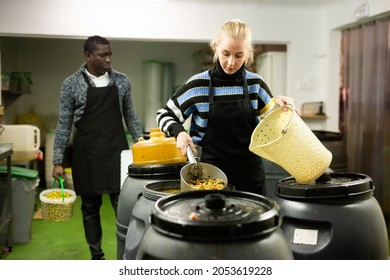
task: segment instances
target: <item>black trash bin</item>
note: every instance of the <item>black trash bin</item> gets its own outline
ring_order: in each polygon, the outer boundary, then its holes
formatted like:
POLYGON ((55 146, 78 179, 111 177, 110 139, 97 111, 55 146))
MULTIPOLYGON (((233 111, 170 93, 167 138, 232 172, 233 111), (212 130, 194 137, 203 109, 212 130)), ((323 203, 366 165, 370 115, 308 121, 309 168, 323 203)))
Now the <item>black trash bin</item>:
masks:
MULTIPOLYGON (((162 181, 159 181, 146 184, 143 191, 142 195, 135 204, 131 215, 126 237, 125 244, 124 259, 129 260, 135 260, 138 249, 145 232, 150 225, 150 216, 154 205, 159 198, 179 193, 181 193, 181 184, 180 180, 166 180, 162 181)), ((235 187, 228 183, 225 190, 234 191, 235 187)))
POLYGON ((140 139, 137 143, 133 144, 131 150, 132 158, 127 168, 128 172, 126 178, 123 182, 118 202, 116 226, 117 246, 117 259, 122 260, 124 256, 124 250, 127 231, 133 209, 135 204, 142 194, 144 186, 149 183, 162 180, 169 180, 180 179, 180 170, 186 164, 187 159, 182 155, 180 150, 177 149, 176 142, 174 137, 166 137, 164 133, 158 128, 152 128, 150 132, 150 140, 144 140, 140 139))
POLYGON ((277 186, 278 181, 284 178, 291 176, 286 170, 277 164, 271 161, 264 158, 262 158, 264 171, 265 173, 265 184, 266 182, 265 191, 265 196, 269 197, 273 199, 275 198, 275 193, 277 186))
POLYGON ((335 172, 347 172, 347 157, 345 140, 342 134, 343 133, 335 132, 316 130, 312 131, 321 142, 332 154, 332 160, 329 167, 335 172))
POLYGON ((298 184, 292 176, 279 181, 276 192, 276 199, 283 217, 282 229, 286 236, 296 259, 330 260, 335 259, 359 259, 363 260, 388 259, 388 241, 387 230, 383 213, 379 204, 373 195, 374 187, 371 178, 363 174, 353 173, 326 173, 315 182, 305 185, 298 184))
POLYGON ((176 163, 178 164, 155 165, 142 165, 138 166, 131 163, 128 168, 128 175, 122 186, 118 202, 116 224, 117 248, 117 260, 123 260, 124 256, 125 242, 128 228, 132 212, 135 205, 138 200, 142 195, 145 185, 156 181, 180 179, 180 169, 187 163, 176 163))
POLYGON ((289 260, 294 259, 291 250, 280 228, 282 221, 277 204, 269 198, 251 193, 232 191, 189 191, 160 198, 154 205, 150 219, 151 224, 147 229, 140 244, 136 257, 137 260, 208 260, 218 259, 241 260, 274 260, 278 259, 289 260))

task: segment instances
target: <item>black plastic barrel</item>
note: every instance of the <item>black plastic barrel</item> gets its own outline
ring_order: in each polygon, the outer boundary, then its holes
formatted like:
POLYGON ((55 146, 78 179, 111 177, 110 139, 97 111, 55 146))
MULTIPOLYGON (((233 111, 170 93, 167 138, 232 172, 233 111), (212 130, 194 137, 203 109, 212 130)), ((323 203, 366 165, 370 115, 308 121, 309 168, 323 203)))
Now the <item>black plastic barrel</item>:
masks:
MULTIPOLYGON (((154 205, 159 198, 174 194, 181 193, 181 186, 180 180, 167 180, 163 181, 160 181, 149 183, 144 186, 143 194, 142 195, 135 204, 131 215, 126 237, 125 244, 124 259, 129 260, 134 260, 146 229, 150 226, 150 216, 154 205)), ((225 190, 234 191, 235 187, 228 183, 225 190)))
POLYGON ((316 136, 321 142, 332 154, 332 160, 329 167, 335 172, 347 172, 347 159, 346 146, 344 138, 342 134, 338 132, 323 131, 319 130, 314 130, 313 132, 316 136))
POLYGON ((261 259, 273 260, 278 259, 293 259, 293 254, 280 227, 282 221, 277 204, 272 200, 266 197, 245 192, 231 191, 190 191, 161 198, 154 204, 150 218, 151 225, 147 229, 142 239, 136 256, 136 260, 191 260, 224 259, 234 260, 261 259))
POLYGON ((282 229, 289 241, 295 259, 306 259, 321 260, 346 259, 351 260, 356 259, 365 260, 388 259, 388 246, 387 231, 384 217, 379 204, 373 195, 374 187, 371 178, 363 174, 353 173, 326 173, 313 183, 305 185, 299 185, 292 176, 279 181, 276 193, 277 200, 283 219, 282 229))
POLYGON ((279 165, 271 161, 264 158, 262 158, 264 171, 265 173, 265 182, 266 184, 265 191, 264 195, 270 198, 274 199, 278 181, 284 178, 291 176, 286 170, 279 165))
POLYGON ((186 163, 180 163, 161 165, 129 165, 128 170, 128 176, 125 180, 122 186, 118 202, 116 225, 117 247, 117 260, 123 260, 126 236, 131 214, 137 201, 142 195, 143 189, 146 184, 157 181, 166 180, 180 179, 180 170, 186 163))

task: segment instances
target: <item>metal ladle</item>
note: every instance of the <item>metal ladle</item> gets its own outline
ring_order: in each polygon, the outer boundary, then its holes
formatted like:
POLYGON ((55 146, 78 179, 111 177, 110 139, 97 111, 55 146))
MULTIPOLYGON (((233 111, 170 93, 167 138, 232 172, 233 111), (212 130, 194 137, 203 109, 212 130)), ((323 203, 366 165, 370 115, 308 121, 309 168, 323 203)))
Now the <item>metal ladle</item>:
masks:
POLYGON ((197 161, 193 153, 190 145, 189 145, 186 147, 187 157, 190 163, 192 163, 191 167, 189 168, 189 172, 188 174, 191 179, 194 180, 202 176, 203 172, 202 171, 202 167, 197 161))
POLYGON ((181 191, 192 191, 197 190, 188 183, 191 181, 197 180, 197 179, 201 180, 205 180, 214 178, 218 178, 222 180, 224 184, 225 189, 227 185, 227 178, 223 171, 213 165, 206 163, 201 162, 197 162, 193 154, 191 147, 187 145, 186 150, 188 159, 190 163, 182 167, 180 174, 181 182, 180 180, 181 191))

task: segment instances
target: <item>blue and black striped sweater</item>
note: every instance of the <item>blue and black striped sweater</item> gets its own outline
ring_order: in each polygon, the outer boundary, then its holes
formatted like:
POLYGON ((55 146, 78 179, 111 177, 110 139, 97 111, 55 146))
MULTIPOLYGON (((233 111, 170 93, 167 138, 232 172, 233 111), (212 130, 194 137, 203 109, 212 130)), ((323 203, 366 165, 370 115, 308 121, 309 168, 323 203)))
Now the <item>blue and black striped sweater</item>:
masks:
MULTIPOLYGON (((190 130, 190 134, 193 140, 194 144, 199 144, 203 138, 207 127, 208 120, 209 104, 208 95, 210 78, 209 71, 205 71, 191 77, 188 81, 181 86, 174 95, 170 98, 165 106, 157 112, 157 122, 161 130, 172 136, 176 137, 181 131, 184 131, 183 123, 192 115, 190 130)), ((235 100, 244 98, 243 90, 242 71, 245 71, 245 75, 247 82, 249 95, 253 109, 257 115, 267 110, 273 104, 271 101, 273 97, 271 92, 267 85, 259 74, 245 70, 244 66, 233 75, 229 75, 224 72, 219 63, 213 68, 213 78, 212 83, 214 91, 214 101, 222 101, 235 100)))

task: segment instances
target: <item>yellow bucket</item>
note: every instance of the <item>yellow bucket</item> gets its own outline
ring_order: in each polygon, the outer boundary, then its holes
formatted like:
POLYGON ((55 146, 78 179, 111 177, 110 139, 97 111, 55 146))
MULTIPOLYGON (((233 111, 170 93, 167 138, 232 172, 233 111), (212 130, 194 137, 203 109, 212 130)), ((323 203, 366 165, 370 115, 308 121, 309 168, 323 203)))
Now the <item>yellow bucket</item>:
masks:
POLYGON ((285 169, 300 184, 306 184, 314 181, 322 175, 328 168, 332 160, 332 153, 328 150, 324 146, 296 112, 294 106, 288 105, 289 110, 285 111, 279 106, 272 109, 260 117, 261 121, 252 133, 249 150, 256 154, 277 164, 285 169))
POLYGON ((73 190, 67 189, 56 188, 47 189, 41 192, 40 195, 42 214, 42 218, 47 221, 52 221, 59 222, 66 221, 70 220, 73 216, 74 203, 77 197, 76 194, 73 190), (57 194, 57 193, 61 194, 62 192, 67 193, 69 197, 64 198, 58 197, 54 198, 50 197, 50 194, 57 194))
POLYGON ((60 175, 59 178, 60 188, 55 188, 55 184, 56 180, 53 181, 53 188, 44 190, 40 193, 39 197, 41 201, 42 214, 42 218, 47 221, 54 221, 58 222, 70 220, 73 216, 74 203, 77 197, 75 191, 68 189, 64 189, 62 177, 60 175))
POLYGON ((187 158, 182 155, 181 151, 177 149, 175 137, 166 137, 164 132, 163 132, 158 128, 152 128, 150 131, 150 139, 148 140, 141 139, 136 143, 132 145, 133 165, 149 165, 170 164, 186 162, 187 158))

